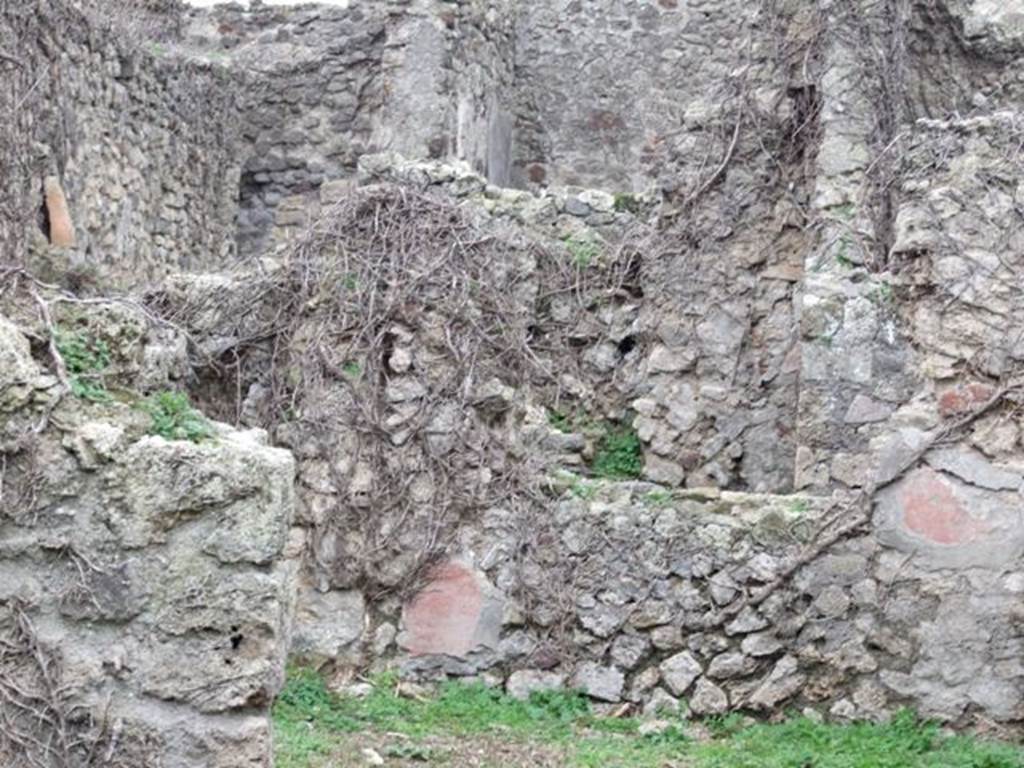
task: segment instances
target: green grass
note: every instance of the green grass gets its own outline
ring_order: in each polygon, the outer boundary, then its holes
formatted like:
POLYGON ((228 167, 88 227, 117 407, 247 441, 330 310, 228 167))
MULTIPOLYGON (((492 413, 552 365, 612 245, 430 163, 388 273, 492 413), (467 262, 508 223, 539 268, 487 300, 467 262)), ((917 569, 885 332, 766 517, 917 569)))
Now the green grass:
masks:
POLYGON ((585 269, 595 263, 599 258, 601 254, 601 247, 597 242, 579 237, 570 235, 564 238, 563 241, 574 264, 581 269, 585 269))
POLYGON ((611 479, 631 479, 640 477, 643 466, 641 442, 635 430, 630 427, 606 424, 602 435, 598 441, 593 459, 590 466, 591 470, 596 477, 611 479))
POLYGON ((654 508, 661 508, 670 505, 674 498, 673 494, 669 491, 663 490, 652 490, 645 494, 644 499, 645 503, 654 508))
POLYGON ((568 434, 574 431, 575 421, 574 417, 561 411, 554 409, 548 410, 548 422, 550 426, 560 432, 568 434))
POLYGON ((1024 768, 1024 754, 1020 747, 968 737, 943 735, 935 725, 922 721, 909 712, 902 712, 885 724, 828 725, 800 717, 775 725, 748 725, 737 715, 704 722, 712 738, 698 741, 688 735, 689 724, 679 718, 660 734, 640 735, 641 720, 633 718, 600 718, 593 713, 587 700, 573 691, 536 694, 527 702, 517 701, 484 686, 446 683, 432 699, 409 699, 395 695, 395 678, 377 678, 373 694, 361 699, 331 695, 318 675, 307 669, 293 669, 273 711, 277 768, 311 768, 339 764, 330 756, 357 733, 399 734, 403 737, 385 750, 389 757, 414 759, 428 763, 453 764, 437 744, 424 744, 424 739, 443 739, 446 747, 486 737, 508 743, 548 745, 564 757, 565 768, 660 768, 668 764, 690 768, 1024 768))
POLYGON ((945 738, 934 724, 922 722, 909 712, 903 711, 885 724, 864 723, 845 726, 820 724, 801 717, 776 725, 758 725, 737 731, 728 738, 703 745, 700 751, 700 768, 884 768, 1019 768, 1024 765, 1024 754, 1018 746, 981 741, 963 736, 945 738))
POLYGON ((641 210, 642 206, 640 200, 634 195, 630 193, 615 193, 613 201, 613 209, 617 212, 625 212, 637 215, 641 210))
POLYGON ((110 402, 112 398, 107 389, 103 376, 111 361, 110 351, 105 341, 93 337, 82 332, 72 332, 58 331, 55 336, 55 344, 68 373, 72 393, 77 397, 94 402, 110 402))
POLYGON ((151 418, 150 434, 157 435, 169 440, 186 440, 199 443, 213 436, 213 430, 209 422, 199 411, 192 407, 187 394, 178 392, 165 391, 150 397, 143 403, 143 407, 151 418))

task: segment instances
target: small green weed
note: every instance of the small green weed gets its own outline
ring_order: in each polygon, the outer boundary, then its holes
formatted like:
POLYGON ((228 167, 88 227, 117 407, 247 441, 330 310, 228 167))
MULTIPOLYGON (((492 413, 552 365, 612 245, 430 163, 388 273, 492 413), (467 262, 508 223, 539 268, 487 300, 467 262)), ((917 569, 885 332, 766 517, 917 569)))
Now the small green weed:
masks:
POLYGON ((653 490, 644 495, 644 499, 647 504, 655 508, 659 508, 664 507, 671 503, 674 495, 669 491, 659 490, 653 490))
POLYGON ((740 732, 745 726, 745 718, 741 715, 737 713, 729 713, 729 714, 714 716, 708 718, 705 723, 709 730, 715 738, 724 738, 732 736, 740 732))
POLYGON ((836 256, 836 260, 839 265, 845 268, 852 268, 853 263, 849 256, 850 243, 849 238, 844 235, 840 240, 838 250, 836 256))
POLYGON ((579 477, 575 477, 572 482, 569 488, 570 492, 577 498, 587 501, 595 497, 599 489, 597 483, 592 482, 588 482, 579 477))
POLYGON ((548 424, 553 428, 563 433, 571 433, 573 430, 570 416, 560 411, 552 409, 548 411, 548 424))
POLYGON ((584 413, 577 411, 571 413, 554 409, 548 410, 548 424, 553 428, 563 433, 568 434, 576 432, 586 432, 593 428, 593 423, 584 413))
POLYGON ((810 505, 807 499, 797 499, 791 502, 790 509, 794 514, 804 514, 810 509, 810 505))
POLYGON ((893 303, 895 296, 893 286, 888 283, 881 283, 868 294, 869 300, 878 305, 887 305, 893 303))
POLYGON ((103 339, 96 339, 82 332, 64 332, 58 330, 55 336, 56 346, 69 375, 72 393, 77 397, 95 402, 110 402, 111 398, 102 376, 111 363, 109 347, 103 339))
POLYGON ((362 372, 362 367, 357 363, 353 361, 349 361, 343 365, 342 370, 344 374, 350 378, 355 379, 359 378, 362 372))
POLYGON ((564 238, 564 242, 575 265, 583 270, 597 261, 600 256, 601 250, 599 244, 593 241, 570 235, 564 238))
POLYGON ((635 215, 639 213, 642 207, 639 199, 634 194, 628 193, 615 193, 613 203, 613 209, 617 212, 621 212, 630 213, 635 215))
POLYGON ((148 398, 142 406, 151 417, 150 434, 157 435, 169 440, 184 440, 200 442, 213 436, 212 428, 208 420, 198 411, 192 407, 186 393, 165 391, 148 398))
POLYGON ((642 469, 642 446, 636 431, 631 427, 606 424, 603 435, 599 439, 591 466, 591 470, 595 476, 610 479, 628 479, 640 477, 642 469))

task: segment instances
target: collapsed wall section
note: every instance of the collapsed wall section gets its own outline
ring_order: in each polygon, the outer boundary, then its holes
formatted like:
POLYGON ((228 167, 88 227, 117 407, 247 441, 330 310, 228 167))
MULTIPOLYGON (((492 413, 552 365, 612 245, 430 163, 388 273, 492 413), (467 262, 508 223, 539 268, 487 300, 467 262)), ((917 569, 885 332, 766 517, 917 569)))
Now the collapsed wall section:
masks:
MULTIPOLYGON (((92 766, 97 755, 112 767, 229 768, 272 765, 269 705, 283 681, 294 592, 294 568, 282 559, 293 508, 293 458, 285 451, 268 447, 263 433, 220 429, 214 439, 198 444, 145 435, 148 418, 136 407, 110 402, 92 405, 65 392, 55 377, 44 374, 30 354, 30 343, 14 324, 0 316, 0 691, 0 761, 5 765, 92 766)), ((118 400, 132 401, 132 393, 123 391, 118 400)))

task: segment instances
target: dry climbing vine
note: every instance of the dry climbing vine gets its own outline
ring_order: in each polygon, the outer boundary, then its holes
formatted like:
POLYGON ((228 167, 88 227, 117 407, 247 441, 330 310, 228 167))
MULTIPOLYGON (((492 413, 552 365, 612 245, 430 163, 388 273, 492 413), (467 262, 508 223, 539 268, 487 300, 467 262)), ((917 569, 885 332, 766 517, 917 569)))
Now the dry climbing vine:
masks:
POLYGON ((94 709, 77 704, 72 699, 71 690, 63 681, 63 669, 59 656, 51 651, 42 640, 25 604, 14 600, 0 605, 0 761, 7 765, 29 768, 89 768, 93 766, 123 766, 117 755, 117 727, 102 716, 98 719, 94 709))
MULTIPOLYGON (((463 524, 496 506, 532 518, 544 513, 542 459, 519 431, 528 401, 555 404, 575 396, 566 391, 566 381, 591 381, 595 392, 603 386, 580 362, 581 352, 606 332, 594 309, 629 300, 638 278, 636 256, 626 247, 583 262, 561 247, 548 247, 436 196, 404 187, 380 186, 361 189, 329 210, 281 254, 279 264, 248 280, 236 303, 214 323, 218 337, 228 339, 209 368, 211 380, 231 382, 226 391, 237 413, 259 411, 262 421, 304 457, 315 534, 312 554, 335 586, 359 584, 374 594, 405 589, 434 558, 448 550, 463 524)), ((164 293, 152 296, 152 305, 179 324, 193 328, 223 300, 223 296, 183 297, 164 293)))

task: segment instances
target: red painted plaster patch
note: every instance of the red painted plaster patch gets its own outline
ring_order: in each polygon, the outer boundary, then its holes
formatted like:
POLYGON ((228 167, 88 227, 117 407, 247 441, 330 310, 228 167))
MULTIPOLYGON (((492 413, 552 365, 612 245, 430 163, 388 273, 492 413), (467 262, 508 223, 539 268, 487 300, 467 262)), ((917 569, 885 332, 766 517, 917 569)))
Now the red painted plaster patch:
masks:
POLYGON ((937 544, 950 545, 960 545, 969 543, 990 530, 986 524, 971 517, 955 496, 950 485, 934 470, 920 469, 909 475, 900 495, 903 512, 903 522, 908 531, 937 544))
POLYGON ((439 654, 462 656, 472 649, 474 642, 474 635, 480 616, 483 598, 479 583, 471 570, 457 563, 450 562, 439 566, 431 572, 429 582, 405 609, 403 617, 407 638, 404 645, 414 655, 439 654))
POLYGON ((996 391, 994 386, 978 382, 959 385, 942 393, 938 399, 939 414, 944 418, 968 413, 992 398, 996 391))
POLYGON ((545 182, 547 174, 544 164, 534 163, 528 166, 527 169, 528 176, 531 182, 539 184, 545 182))

